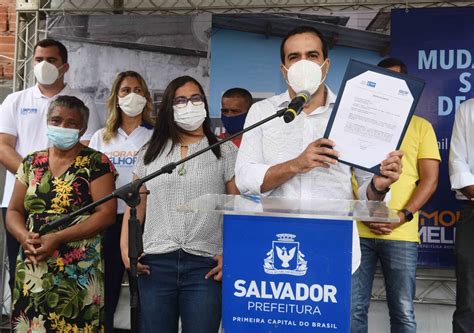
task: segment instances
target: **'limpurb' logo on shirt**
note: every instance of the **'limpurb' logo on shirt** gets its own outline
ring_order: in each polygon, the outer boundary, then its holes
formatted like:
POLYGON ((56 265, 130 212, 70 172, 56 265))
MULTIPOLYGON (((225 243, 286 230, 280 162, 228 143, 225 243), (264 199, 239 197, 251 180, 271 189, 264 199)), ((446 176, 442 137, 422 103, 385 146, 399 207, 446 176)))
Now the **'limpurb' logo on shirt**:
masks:
POLYGON ((302 276, 306 274, 307 270, 307 262, 304 258, 304 254, 300 250, 300 243, 295 241, 296 235, 284 233, 284 234, 276 234, 278 241, 272 241, 272 249, 267 254, 267 258, 264 259, 264 271, 268 274, 284 274, 298 276, 302 276))
POLYGON ((35 114, 39 111, 37 110, 39 109, 31 107, 33 108, 21 108, 20 113, 22 115, 35 114))
POLYGON ((376 87, 376 83, 372 81, 368 81, 367 84, 367 86, 375 88, 373 87, 376 87))

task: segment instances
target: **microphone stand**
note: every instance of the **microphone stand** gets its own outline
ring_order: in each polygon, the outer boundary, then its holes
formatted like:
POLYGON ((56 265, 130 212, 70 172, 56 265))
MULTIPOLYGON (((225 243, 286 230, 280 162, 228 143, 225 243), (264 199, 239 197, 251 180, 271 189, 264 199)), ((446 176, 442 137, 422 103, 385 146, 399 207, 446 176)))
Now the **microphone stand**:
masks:
POLYGON ((91 211, 96 207, 114 198, 121 198, 130 208, 130 216, 128 222, 129 235, 128 236, 128 254, 130 261, 130 279, 129 283, 130 291, 130 300, 131 332, 135 333, 138 332, 138 275, 137 270, 138 258, 143 252, 143 247, 141 227, 136 214, 136 208, 140 202, 140 189, 143 184, 152 179, 158 176, 166 173, 171 174, 176 167, 218 146, 275 118, 284 116, 288 108, 283 108, 272 115, 246 128, 207 147, 184 158, 176 162, 168 163, 158 170, 142 178, 136 180, 117 189, 110 194, 72 213, 68 214, 45 225, 40 231, 40 235, 44 235, 49 231, 63 227, 76 216, 91 211))

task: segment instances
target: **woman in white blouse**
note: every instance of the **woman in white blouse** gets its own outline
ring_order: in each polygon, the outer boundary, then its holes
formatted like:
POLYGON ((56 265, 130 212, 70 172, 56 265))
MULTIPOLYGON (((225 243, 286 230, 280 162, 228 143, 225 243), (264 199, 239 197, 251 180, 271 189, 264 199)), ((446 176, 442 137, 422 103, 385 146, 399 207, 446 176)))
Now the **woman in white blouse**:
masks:
MULTIPOLYGON (((219 147, 188 161, 181 165, 171 174, 165 174, 148 181, 139 192, 151 191, 149 195, 142 194, 141 204, 137 208, 137 216, 142 222, 146 211, 146 221, 143 235, 144 253, 138 266, 138 282, 140 298, 140 332, 176 333, 178 329, 178 318, 182 320, 182 332, 205 333, 218 332, 221 316, 222 240, 222 218, 215 214, 177 212, 177 206, 201 195, 210 193, 221 194, 238 194, 234 179, 234 167, 237 150, 232 143, 227 142, 219 147)), ((193 77, 183 76, 172 81, 165 90, 150 143, 139 150, 133 178, 141 178, 159 169, 166 164, 177 161, 218 141, 211 130, 207 102, 201 85, 193 77)), ((128 235, 128 225, 123 222, 121 241, 122 256, 125 266, 129 266, 127 241, 128 235)), ((127 209, 125 219, 129 213, 127 209)))
MULTIPOLYGON (((132 173, 137 151, 148 142, 152 134, 153 122, 151 117, 153 110, 153 103, 145 81, 139 73, 132 71, 125 71, 118 74, 112 86, 111 92, 107 102, 107 112, 106 126, 95 133, 91 139, 89 146, 106 154, 117 169, 119 176, 116 181, 116 187, 118 188, 132 181, 132 173)), ((119 297, 124 268, 120 255, 120 235, 125 203, 119 199, 118 203, 116 223, 107 229, 104 236, 104 254, 105 276, 105 307, 106 317, 105 324, 106 332, 113 332, 113 318, 119 297)))

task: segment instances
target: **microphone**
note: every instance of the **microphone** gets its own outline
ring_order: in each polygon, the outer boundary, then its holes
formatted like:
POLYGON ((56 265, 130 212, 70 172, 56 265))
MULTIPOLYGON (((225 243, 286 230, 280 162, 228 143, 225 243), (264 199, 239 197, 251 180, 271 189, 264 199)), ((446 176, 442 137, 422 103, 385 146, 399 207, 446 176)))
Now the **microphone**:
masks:
POLYGON ((309 100, 311 96, 307 91, 304 91, 300 92, 292 99, 284 113, 283 117, 285 122, 288 123, 294 120, 296 116, 300 114, 304 106, 309 100))

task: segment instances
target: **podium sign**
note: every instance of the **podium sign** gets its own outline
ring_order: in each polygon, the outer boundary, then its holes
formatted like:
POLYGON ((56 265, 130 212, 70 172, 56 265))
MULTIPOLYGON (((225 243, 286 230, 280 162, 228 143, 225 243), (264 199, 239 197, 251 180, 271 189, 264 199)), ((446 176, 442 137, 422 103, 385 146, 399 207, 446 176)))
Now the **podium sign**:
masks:
POLYGON ((352 230, 353 225, 351 220, 345 220, 235 215, 224 215, 223 322, 225 333, 246 332, 349 332, 350 322, 352 230))
POLYGON ((192 200, 178 208, 182 211, 187 211, 224 214, 223 283, 223 325, 226 333, 302 332, 349 332, 350 322, 352 240, 353 220, 384 222, 400 222, 397 213, 387 207, 385 202, 348 200, 303 199, 276 197, 237 196, 209 194, 192 200))

